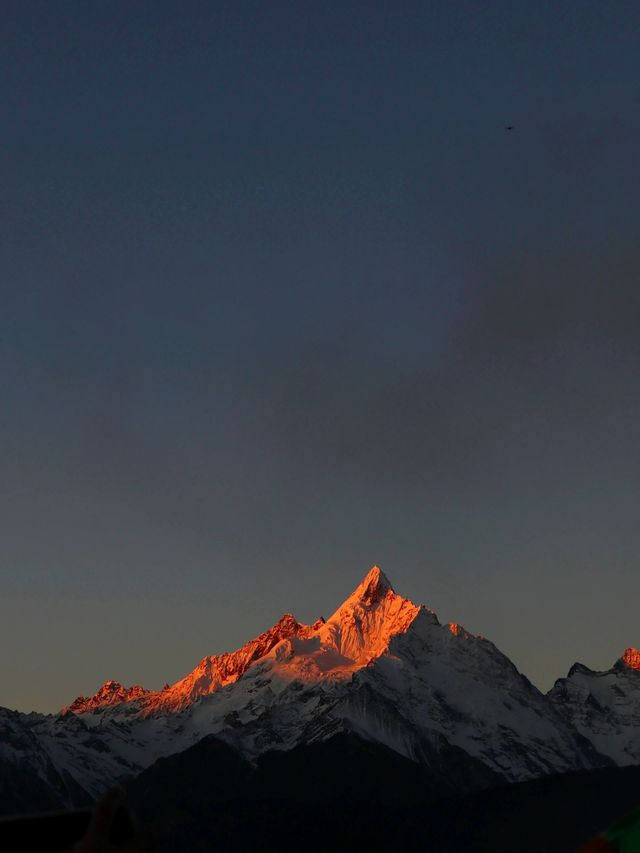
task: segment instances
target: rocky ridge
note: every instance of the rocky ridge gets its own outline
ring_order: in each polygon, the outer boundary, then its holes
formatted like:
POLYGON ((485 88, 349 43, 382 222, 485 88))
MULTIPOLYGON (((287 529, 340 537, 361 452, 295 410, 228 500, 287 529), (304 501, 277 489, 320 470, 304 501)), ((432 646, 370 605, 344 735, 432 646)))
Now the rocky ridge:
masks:
MULTIPOLYGON (((597 674, 578 664, 546 697, 486 638, 470 633, 456 623, 442 625, 433 611, 397 594, 383 572, 375 566, 329 619, 305 626, 289 614, 237 651, 205 657, 187 676, 157 692, 107 681, 93 697, 79 697, 58 715, 28 714, 11 717, 13 730, 19 731, 25 760, 57 780, 56 794, 63 804, 99 794, 105 784, 133 778, 157 759, 186 750, 208 735, 216 735, 251 763, 270 750, 287 751, 303 745, 327 742, 343 733, 377 744, 429 769, 435 784, 480 786, 500 781, 520 781, 552 773, 591 768, 640 759, 640 672, 630 649, 609 673, 597 674), (579 709, 589 691, 600 709, 586 718, 579 709), (615 726, 625 723, 625 745, 618 744, 615 726)), ((3 750, 0 733, 0 762, 21 762, 20 749, 3 750)))

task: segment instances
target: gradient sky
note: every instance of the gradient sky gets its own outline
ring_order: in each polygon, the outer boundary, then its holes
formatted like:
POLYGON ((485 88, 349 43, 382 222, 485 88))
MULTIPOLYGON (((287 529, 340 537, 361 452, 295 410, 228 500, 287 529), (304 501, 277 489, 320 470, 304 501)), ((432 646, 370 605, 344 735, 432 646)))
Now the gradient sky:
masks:
POLYGON ((381 565, 399 592, 491 639, 543 690, 576 660, 605 669, 630 645, 639 645, 640 463, 640 4, 635 0, 496 0, 423 2, 162 2, 7 0, 2 5, 0 188, 0 705, 52 711, 110 678, 154 688, 185 675, 203 655, 235 648, 291 610, 302 622, 329 615, 374 563, 381 565))

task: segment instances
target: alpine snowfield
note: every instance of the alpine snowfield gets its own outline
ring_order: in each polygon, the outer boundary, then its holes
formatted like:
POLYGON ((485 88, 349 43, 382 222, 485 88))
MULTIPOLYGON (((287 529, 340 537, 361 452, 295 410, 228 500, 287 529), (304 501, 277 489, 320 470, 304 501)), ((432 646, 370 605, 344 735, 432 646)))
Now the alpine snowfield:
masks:
POLYGON ((375 566, 330 618, 306 626, 287 613, 271 628, 235 652, 205 657, 187 676, 157 692, 108 680, 92 697, 78 697, 57 715, 26 714, 0 709, 0 765, 5 779, 13 779, 14 809, 80 803, 99 794, 106 785, 130 779, 162 757, 183 751, 209 735, 216 735, 254 763, 262 753, 325 741, 344 732, 382 745, 428 769, 434 781, 464 790, 505 781, 520 781, 547 774, 636 762, 640 759, 640 670, 632 649, 607 673, 594 673, 579 664, 545 696, 487 639, 470 634, 457 624, 441 625, 434 612, 397 594, 382 571, 375 566))

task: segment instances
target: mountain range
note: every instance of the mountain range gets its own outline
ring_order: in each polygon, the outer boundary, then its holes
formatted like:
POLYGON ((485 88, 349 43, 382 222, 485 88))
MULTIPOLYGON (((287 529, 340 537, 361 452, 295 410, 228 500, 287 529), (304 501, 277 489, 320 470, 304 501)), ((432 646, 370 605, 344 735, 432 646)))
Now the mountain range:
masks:
MULTIPOLYGON (((141 780, 162 778, 162 767, 205 743, 209 762, 226 766, 225 783, 236 777, 253 790, 267 790, 268 768, 294 766, 303 752, 309 774, 318 761, 326 784, 341 786, 349 775, 343 766, 338 782, 327 769, 327 757, 358 751, 375 780, 371 756, 409 782, 402 789, 405 800, 414 786, 433 799, 560 774, 640 763, 640 652, 629 648, 608 672, 595 672, 578 662, 545 696, 489 640, 452 623, 442 625, 433 611, 397 594, 383 572, 375 566, 331 617, 304 626, 290 614, 235 652, 204 657, 186 677, 157 691, 107 680, 92 697, 79 696, 57 714, 23 713, 0 708, 0 801, 4 813, 80 805, 99 795, 106 785, 119 782, 140 791, 141 780)), ((362 776, 351 781, 351 789, 372 784, 362 776)))

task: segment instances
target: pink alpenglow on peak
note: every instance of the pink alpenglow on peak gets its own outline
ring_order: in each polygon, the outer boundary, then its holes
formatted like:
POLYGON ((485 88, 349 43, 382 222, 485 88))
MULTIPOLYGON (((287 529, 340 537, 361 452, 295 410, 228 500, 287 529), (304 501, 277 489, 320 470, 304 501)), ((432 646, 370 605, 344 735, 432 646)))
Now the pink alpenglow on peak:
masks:
POLYGON ((147 691, 140 687, 124 688, 116 682, 107 682, 93 698, 80 697, 64 710, 79 714, 97 711, 104 707, 135 701, 142 716, 180 712, 204 696, 218 691, 236 682, 255 664, 263 661, 284 683, 293 679, 311 682, 333 679, 350 678, 354 671, 367 665, 387 651, 392 637, 406 632, 423 608, 395 593, 391 584, 379 567, 374 566, 352 593, 327 621, 319 619, 311 625, 300 624, 291 614, 284 614, 273 627, 234 652, 206 657, 183 679, 158 691, 147 691))
POLYGON ((264 657, 281 641, 294 637, 306 638, 325 621, 320 619, 311 626, 301 624, 290 614, 284 614, 272 628, 250 641, 237 651, 216 656, 208 656, 202 659, 196 668, 184 678, 169 687, 150 697, 145 703, 145 713, 151 713, 169 711, 180 711, 201 697, 214 692, 238 680, 253 663, 264 657))
POLYGON ((629 647, 625 651, 620 660, 628 668, 636 670, 640 670, 640 652, 637 648, 629 647))
POLYGON ((248 643, 237 651, 216 656, 207 656, 184 678, 172 685, 168 685, 159 691, 146 690, 138 685, 127 689, 115 681, 107 681, 93 697, 80 696, 70 705, 62 709, 60 713, 72 712, 78 714, 95 711, 107 706, 138 701, 141 713, 146 715, 163 712, 178 712, 200 698, 238 680, 253 662, 265 656, 276 645, 284 639, 294 636, 305 637, 325 623, 321 618, 311 626, 302 625, 290 614, 284 614, 273 627, 248 643))
POLYGON ((464 627, 457 623, 453 622, 447 624, 448 629, 452 635, 464 639, 470 639, 485 640, 486 638, 480 634, 473 634, 467 631, 464 627))
POLYGON ((69 712, 78 714, 96 710, 101 707, 139 700, 151 693, 139 685, 134 685, 128 688, 113 680, 107 680, 92 697, 78 696, 73 703, 61 710, 61 714, 69 712))
POLYGON ((387 593, 391 593, 395 595, 392 585, 382 570, 377 566, 373 566, 365 577, 345 604, 349 601, 356 599, 361 603, 367 605, 371 605, 375 604, 383 598, 387 593))
POLYGON ((331 647, 348 661, 352 669, 365 665, 385 652, 392 636, 405 632, 420 611, 420 607, 395 593, 391 584, 379 567, 374 566, 354 591, 317 632, 322 644, 331 647))

